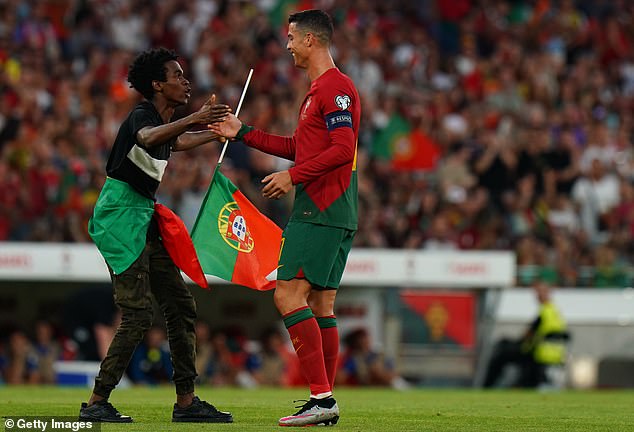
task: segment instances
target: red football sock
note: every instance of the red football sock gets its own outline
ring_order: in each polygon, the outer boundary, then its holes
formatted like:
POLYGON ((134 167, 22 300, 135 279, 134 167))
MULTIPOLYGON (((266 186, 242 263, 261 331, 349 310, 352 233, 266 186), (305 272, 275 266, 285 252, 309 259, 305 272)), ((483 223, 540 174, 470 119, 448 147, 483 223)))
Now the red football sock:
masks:
POLYGON ((291 312, 283 316, 284 321, 300 363, 300 367, 309 384, 311 395, 316 395, 326 393, 331 391, 325 367, 320 330, 316 320, 311 310, 307 306, 291 312))
POLYGON ((335 379, 337 372, 337 366, 339 350, 339 336, 336 321, 336 317, 333 315, 323 317, 318 317, 317 321, 320 328, 322 341, 322 348, 327 375, 331 388, 333 392, 335 379))

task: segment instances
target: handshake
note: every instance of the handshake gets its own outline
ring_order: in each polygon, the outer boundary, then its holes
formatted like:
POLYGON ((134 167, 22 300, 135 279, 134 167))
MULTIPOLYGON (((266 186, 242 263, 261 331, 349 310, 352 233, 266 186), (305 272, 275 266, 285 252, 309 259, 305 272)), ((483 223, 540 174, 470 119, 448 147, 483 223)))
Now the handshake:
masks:
POLYGON ((227 138, 234 138, 238 133, 242 126, 242 122, 238 118, 239 113, 248 87, 253 73, 253 69, 250 69, 249 73, 242 91, 241 95, 235 114, 231 114, 231 109, 226 105, 215 104, 215 95, 213 95, 201 109, 203 109, 208 103, 212 111, 216 110, 217 115, 212 117, 213 121, 208 122, 207 127, 218 135, 221 142, 225 143, 227 138))

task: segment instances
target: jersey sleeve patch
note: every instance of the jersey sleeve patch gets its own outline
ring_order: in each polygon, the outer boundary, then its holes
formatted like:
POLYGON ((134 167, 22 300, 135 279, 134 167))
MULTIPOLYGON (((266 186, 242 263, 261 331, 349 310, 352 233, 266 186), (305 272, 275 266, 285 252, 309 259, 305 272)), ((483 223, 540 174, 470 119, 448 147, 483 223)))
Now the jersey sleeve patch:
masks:
POLYGON ((334 100, 336 105, 342 110, 347 110, 348 108, 351 104, 351 100, 349 96, 345 94, 341 95, 337 95, 334 100))
POLYGON ((335 111, 330 113, 325 116, 325 119, 328 131, 331 131, 338 128, 343 127, 353 127, 352 122, 352 114, 348 111, 335 111))

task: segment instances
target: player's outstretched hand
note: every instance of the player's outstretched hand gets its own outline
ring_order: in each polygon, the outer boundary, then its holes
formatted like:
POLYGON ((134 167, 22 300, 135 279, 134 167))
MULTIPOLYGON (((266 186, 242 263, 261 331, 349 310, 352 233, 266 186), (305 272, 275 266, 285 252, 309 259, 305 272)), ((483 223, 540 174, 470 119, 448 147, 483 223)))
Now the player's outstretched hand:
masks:
POLYGON ((268 175, 260 182, 265 183, 265 185, 262 190, 263 196, 270 199, 278 199, 288 193, 293 186, 291 177, 289 172, 286 170, 284 171, 276 172, 268 175))
POLYGON ((220 136, 231 138, 235 137, 243 124, 241 122, 233 113, 228 113, 223 121, 214 123, 208 125, 208 128, 220 136))

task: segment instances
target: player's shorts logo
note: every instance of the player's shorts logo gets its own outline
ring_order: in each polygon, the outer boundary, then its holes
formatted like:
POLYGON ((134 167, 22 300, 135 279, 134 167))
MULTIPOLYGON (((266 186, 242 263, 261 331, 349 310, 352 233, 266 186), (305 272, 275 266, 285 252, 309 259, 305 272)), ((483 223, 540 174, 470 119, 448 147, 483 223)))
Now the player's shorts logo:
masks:
POLYGON ((349 107, 351 103, 351 98, 347 95, 337 95, 335 98, 335 103, 341 110, 345 110, 349 107))
POLYGON ((223 206, 218 216, 218 228, 221 236, 228 245, 240 252, 250 253, 254 247, 254 241, 248 229, 245 218, 241 213, 240 209, 235 201, 232 201, 223 206))

